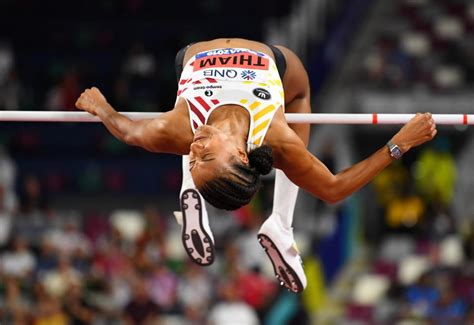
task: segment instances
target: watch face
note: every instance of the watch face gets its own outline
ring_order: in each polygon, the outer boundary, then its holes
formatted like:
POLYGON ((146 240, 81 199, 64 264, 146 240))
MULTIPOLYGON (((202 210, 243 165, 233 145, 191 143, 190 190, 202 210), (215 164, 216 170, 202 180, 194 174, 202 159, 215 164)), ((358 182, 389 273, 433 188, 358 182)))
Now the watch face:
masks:
POLYGON ((393 148, 392 149, 391 153, 393 157, 397 159, 401 158, 402 154, 401 150, 396 146, 393 148))

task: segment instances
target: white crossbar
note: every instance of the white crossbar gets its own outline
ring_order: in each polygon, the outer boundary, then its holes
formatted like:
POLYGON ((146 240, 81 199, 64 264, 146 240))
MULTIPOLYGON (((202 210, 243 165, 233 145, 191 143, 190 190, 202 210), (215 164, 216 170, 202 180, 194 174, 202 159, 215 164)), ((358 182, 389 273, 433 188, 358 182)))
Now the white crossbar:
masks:
MULTIPOLYGON (((410 120, 415 114, 351 114, 347 113, 343 114, 330 114, 322 113, 304 114, 286 113, 287 122, 298 124, 404 124, 410 120)), ((100 119, 86 112, 41 111, 0 111, 0 121, 23 122, 100 122, 100 119)), ((437 124, 452 125, 474 125, 474 114, 433 114, 433 118, 437 124)), ((129 112, 121 112, 126 116, 134 120, 152 118, 158 117, 161 113, 129 112)))

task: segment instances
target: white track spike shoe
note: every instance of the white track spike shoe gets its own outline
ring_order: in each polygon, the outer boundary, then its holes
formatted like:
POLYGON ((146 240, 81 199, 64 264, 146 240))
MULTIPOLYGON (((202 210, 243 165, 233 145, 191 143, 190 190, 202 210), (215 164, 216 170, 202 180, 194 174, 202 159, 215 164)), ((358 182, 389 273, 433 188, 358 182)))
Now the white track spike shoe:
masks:
POLYGON ((307 284, 307 280, 304 272, 302 260, 296 245, 294 241, 292 229, 284 229, 282 225, 277 221, 275 216, 268 218, 262 225, 257 236, 260 244, 264 249, 272 263, 276 277, 281 285, 295 293, 299 293, 305 289, 307 284))
POLYGON ((186 252, 192 261, 202 266, 208 266, 214 262, 215 254, 214 241, 205 209, 204 202, 197 190, 193 189, 187 189, 182 193, 180 198, 181 208, 181 212, 175 212, 174 214, 178 222, 182 227, 182 242, 186 252))

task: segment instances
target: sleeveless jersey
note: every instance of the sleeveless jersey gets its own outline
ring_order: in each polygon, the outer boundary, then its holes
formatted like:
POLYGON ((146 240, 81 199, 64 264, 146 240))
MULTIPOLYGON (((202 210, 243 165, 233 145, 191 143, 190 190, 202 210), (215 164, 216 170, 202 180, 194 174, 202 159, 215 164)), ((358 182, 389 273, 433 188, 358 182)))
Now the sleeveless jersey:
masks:
POLYGON ((193 133, 200 126, 206 124, 210 115, 214 110, 230 104, 242 106, 250 113, 250 124, 248 138, 248 150, 262 145, 264 139, 274 115, 281 105, 284 109, 284 93, 281 80, 274 60, 267 54, 243 48, 224 48, 201 52, 190 58, 183 68, 178 87, 177 96, 186 100, 188 107, 191 126, 193 133))

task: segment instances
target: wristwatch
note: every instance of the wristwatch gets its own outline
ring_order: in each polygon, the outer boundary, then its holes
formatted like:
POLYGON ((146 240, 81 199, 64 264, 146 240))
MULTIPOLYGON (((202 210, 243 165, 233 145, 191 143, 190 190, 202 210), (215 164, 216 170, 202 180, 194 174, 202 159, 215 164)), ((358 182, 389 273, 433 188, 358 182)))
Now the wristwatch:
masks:
POLYGON ((391 157, 398 160, 399 159, 403 156, 403 154, 399 147, 390 140, 390 141, 387 142, 387 146, 389 150, 390 154, 391 157))

